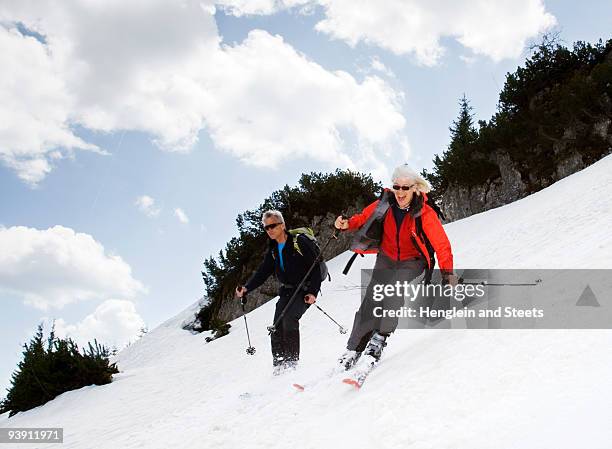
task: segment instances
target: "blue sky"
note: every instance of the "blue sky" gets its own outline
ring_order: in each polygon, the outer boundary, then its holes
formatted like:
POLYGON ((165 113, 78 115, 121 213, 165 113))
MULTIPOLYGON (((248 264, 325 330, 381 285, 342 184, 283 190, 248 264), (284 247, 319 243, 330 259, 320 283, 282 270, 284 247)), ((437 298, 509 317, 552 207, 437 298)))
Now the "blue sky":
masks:
POLYGON ((539 40, 542 32, 559 30, 564 43, 610 38, 610 1, 547 1, 491 2, 486 15, 476 2, 363 2, 363 11, 346 2, 286 2, 223 0, 229 9, 202 7, 196 2, 157 1, 131 4, 129 10, 112 1, 95 10, 78 1, 55 8, 49 2, 0 4, 0 63, 8 69, 0 78, 0 293, 3 305, 0 387, 5 386, 20 357, 21 347, 41 320, 58 319, 58 330, 82 342, 94 337, 119 347, 134 339, 141 325, 154 327, 195 301, 204 293, 200 274, 202 259, 218 252, 235 233, 235 217, 285 184, 295 184, 302 172, 356 168, 384 180, 395 164, 407 161, 417 168, 430 167, 432 156, 448 144, 448 127, 457 114, 459 97, 467 95, 477 119, 490 119, 507 72, 516 70, 528 53, 526 46, 539 40), (147 210, 136 204, 144 195, 155 201, 147 210), (397 14, 406 9, 420 14, 397 14))

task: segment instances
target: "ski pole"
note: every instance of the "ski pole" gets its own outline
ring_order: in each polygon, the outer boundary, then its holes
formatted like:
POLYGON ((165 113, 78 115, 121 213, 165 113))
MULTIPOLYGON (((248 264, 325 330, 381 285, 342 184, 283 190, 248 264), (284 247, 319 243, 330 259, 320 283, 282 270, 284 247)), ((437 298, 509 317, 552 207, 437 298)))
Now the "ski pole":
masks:
POLYGON ((249 355, 254 355, 256 351, 255 346, 254 348, 251 344, 247 321, 246 317, 246 313, 245 306, 247 301, 247 297, 244 293, 241 299, 241 303, 245 325, 247 336, 248 342, 248 346, 245 352, 249 355))
POLYGON ((474 282, 464 282, 463 278, 459 278, 459 283, 465 285, 471 285, 494 286, 536 286, 542 283, 542 279, 537 279, 532 283, 489 283, 488 281, 474 282))
POLYGON ((343 326, 341 325, 335 320, 318 305, 315 303, 316 308, 319 310, 333 322, 339 327, 339 331, 341 334, 345 334, 347 333, 347 329, 343 326))
MULTIPOLYGON (((487 281, 473 282, 465 282, 463 278, 459 278, 458 284, 467 285, 497 286, 536 286, 542 283, 542 279, 537 279, 532 283, 491 283, 487 281)), ((355 289, 365 289, 368 287, 363 285, 356 286, 358 285, 348 286, 345 285, 344 288, 335 289, 334 291, 345 291, 355 289)))
POLYGON ((319 253, 299 284, 278 317, 271 326, 268 326, 267 329, 270 335, 275 332, 278 324, 284 316, 287 311, 292 304, 298 292, 300 292, 304 284, 314 268, 319 262, 325 250, 331 241, 333 239, 337 239, 337 233, 335 229, 333 233, 319 253))

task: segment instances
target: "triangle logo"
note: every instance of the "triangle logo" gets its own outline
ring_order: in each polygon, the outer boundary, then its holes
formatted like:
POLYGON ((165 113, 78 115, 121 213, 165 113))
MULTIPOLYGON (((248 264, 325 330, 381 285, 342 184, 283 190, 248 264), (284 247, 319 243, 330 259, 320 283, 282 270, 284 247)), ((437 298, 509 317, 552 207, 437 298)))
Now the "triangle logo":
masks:
POLYGON ((597 299, 589 285, 587 285, 576 303, 576 306, 580 306, 601 307, 597 299))

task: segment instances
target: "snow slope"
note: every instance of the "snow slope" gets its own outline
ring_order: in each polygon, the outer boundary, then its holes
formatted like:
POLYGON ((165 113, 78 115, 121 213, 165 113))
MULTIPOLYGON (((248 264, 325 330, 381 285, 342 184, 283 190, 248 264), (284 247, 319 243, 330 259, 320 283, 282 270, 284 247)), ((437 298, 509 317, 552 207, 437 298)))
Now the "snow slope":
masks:
MULTIPOLYGON (((181 323, 192 314, 195 306, 160 326, 117 355, 121 372, 110 385, 88 387, 62 395, 46 405, 12 417, 0 416, 0 427, 65 427, 63 448, 312 448, 334 447, 343 448, 525 448, 544 449, 577 448, 602 449, 612 447, 612 331, 589 330, 398 330, 391 339, 381 364, 359 393, 326 374, 344 348, 346 338, 318 310, 311 308, 301 321, 302 337, 301 367, 297 372, 278 377, 271 376, 271 358, 266 326, 270 324, 274 304, 273 300, 248 315, 251 337, 258 353, 248 357, 243 318, 233 321, 230 335, 206 345, 203 335, 193 335, 181 329, 181 323), (291 387, 293 381, 307 382, 307 390, 301 394, 291 387)), ((533 268, 612 268, 610 225, 612 217, 612 156, 608 156, 594 165, 518 202, 446 225, 458 267, 533 268)), ((374 258, 359 258, 347 278, 340 273, 349 255, 344 254, 329 262, 333 283, 327 284, 318 304, 348 327, 358 304, 359 268, 371 267, 374 258)))

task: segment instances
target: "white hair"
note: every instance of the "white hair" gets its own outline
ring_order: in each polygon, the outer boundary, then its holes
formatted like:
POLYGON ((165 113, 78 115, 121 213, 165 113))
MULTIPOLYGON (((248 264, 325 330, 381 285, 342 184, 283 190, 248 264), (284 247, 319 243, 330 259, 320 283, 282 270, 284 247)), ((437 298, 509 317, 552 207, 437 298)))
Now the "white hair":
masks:
POLYGON ((270 218, 275 217, 279 220, 279 222, 285 224, 283 216, 281 212, 277 210, 268 210, 263 213, 262 218, 262 224, 265 224, 265 220, 270 218))
POLYGON ((430 184, 419 174, 412 169, 408 164, 403 164, 397 167, 396 167, 392 174, 391 181, 393 182, 397 181, 401 179, 408 179, 416 185, 418 191, 424 193, 430 192, 431 188, 430 184))

